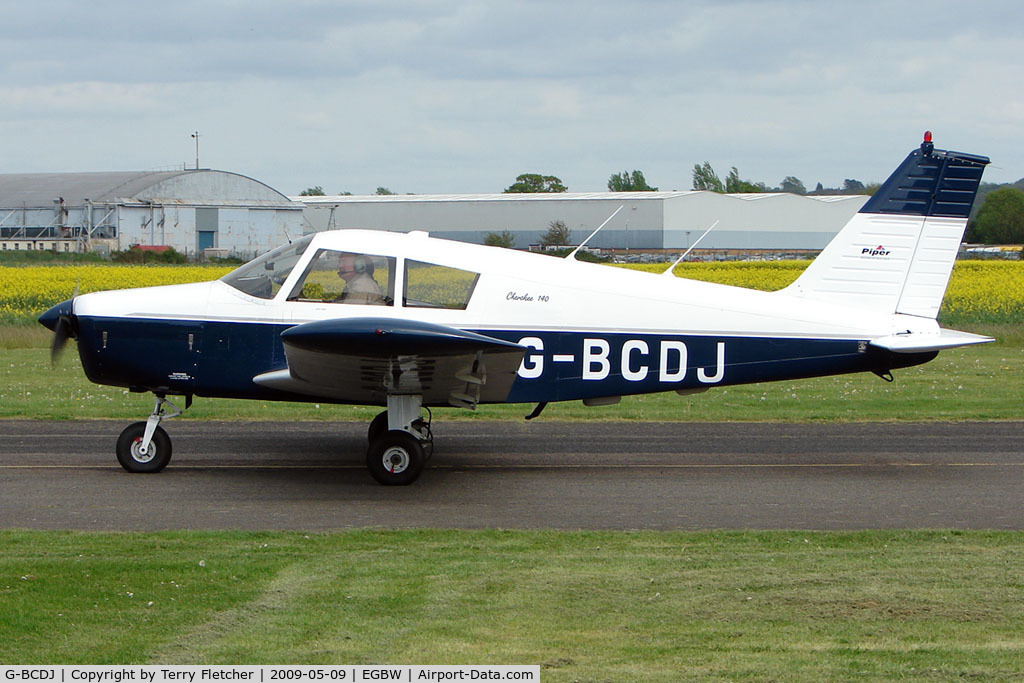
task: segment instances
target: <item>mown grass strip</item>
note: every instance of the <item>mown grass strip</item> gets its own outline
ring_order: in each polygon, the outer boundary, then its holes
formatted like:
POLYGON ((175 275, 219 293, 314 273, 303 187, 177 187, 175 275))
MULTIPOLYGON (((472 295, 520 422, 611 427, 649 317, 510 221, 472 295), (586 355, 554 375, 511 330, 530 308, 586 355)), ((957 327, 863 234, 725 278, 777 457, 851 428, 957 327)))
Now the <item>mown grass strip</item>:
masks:
POLYGON ((331 534, 178 532, 143 535, 0 531, 0 661, 4 663, 539 663, 545 680, 670 681, 700 679, 812 681, 912 677, 997 679, 1024 675, 1024 534, 1008 532, 722 532, 370 531, 331 534))

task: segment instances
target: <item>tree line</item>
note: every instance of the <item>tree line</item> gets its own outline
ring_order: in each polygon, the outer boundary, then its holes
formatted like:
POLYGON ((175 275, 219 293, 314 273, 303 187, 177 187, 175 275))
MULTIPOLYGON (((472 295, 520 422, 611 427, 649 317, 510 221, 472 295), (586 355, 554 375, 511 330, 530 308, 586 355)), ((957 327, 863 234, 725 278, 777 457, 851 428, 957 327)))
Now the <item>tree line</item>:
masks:
POLYGON ((997 184, 985 183, 979 190, 965 237, 965 241, 988 244, 1024 244, 1024 177, 1012 184, 997 184))
MULTIPOLYGON (((694 166, 692 177, 692 189, 724 193, 784 192, 803 195, 808 194, 873 194, 880 184, 874 183, 866 185, 856 179, 846 179, 841 188, 826 188, 819 182, 813 192, 808 192, 803 182, 794 176, 786 176, 778 186, 769 186, 764 183, 741 179, 737 168, 733 166, 723 182, 708 161, 694 166)), ((568 188, 558 176, 535 173, 525 173, 517 176, 514 183, 504 189, 502 193, 568 193, 568 188)), ((651 186, 640 169, 612 174, 606 184, 610 192, 623 192, 658 191, 658 187, 651 186)), ((301 191, 299 196, 325 196, 324 188, 318 184, 301 191)), ((385 186, 376 188, 375 195, 393 195, 398 194, 385 186)), ((338 192, 338 196, 352 196, 351 191, 338 192)))
MULTIPOLYGON (((982 184, 975 202, 965 237, 965 241, 992 244, 1024 244, 1024 178, 1012 184, 982 184)), ((855 179, 845 179, 841 188, 824 187, 821 182, 810 192, 799 178, 787 175, 776 187, 742 178, 734 165, 723 180, 708 161, 694 166, 692 173, 692 189, 721 193, 754 193, 783 192, 801 195, 871 195, 880 187, 880 183, 864 183, 855 179)), ((518 175, 513 183, 505 189, 503 193, 564 193, 569 189, 557 176, 534 173, 526 173, 518 175)), ((610 175, 607 185, 609 192, 658 191, 657 187, 649 185, 642 171, 636 169, 610 175)), ((561 221, 553 221, 541 242, 545 246, 569 245, 571 233, 561 221)), ((515 235, 509 231, 498 233, 488 233, 484 243, 498 246, 515 247, 515 235)), ((299 196, 324 196, 323 186, 313 186, 301 192, 299 196)), ((398 194, 385 187, 377 187, 376 195, 391 195, 398 194)), ((344 191, 341 195, 352 195, 344 191)))

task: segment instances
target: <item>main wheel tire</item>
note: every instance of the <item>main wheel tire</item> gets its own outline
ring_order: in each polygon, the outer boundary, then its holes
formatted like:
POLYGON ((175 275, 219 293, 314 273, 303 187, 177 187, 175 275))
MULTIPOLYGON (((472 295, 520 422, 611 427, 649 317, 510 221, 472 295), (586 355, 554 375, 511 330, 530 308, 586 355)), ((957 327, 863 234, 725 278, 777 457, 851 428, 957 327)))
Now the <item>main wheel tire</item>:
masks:
POLYGON ((388 431, 388 411, 386 410, 377 415, 371 422, 368 428, 368 441, 371 443, 379 437, 388 431))
MULTIPOLYGON (((367 432, 368 441, 372 443, 378 437, 389 431, 388 415, 388 411, 386 410, 375 416, 369 425, 367 432)), ((412 424, 413 427, 420 430, 428 429, 429 425, 421 418, 417 418, 412 424)))
POLYGON ((408 485, 416 481, 422 472, 425 460, 423 447, 415 437, 403 431, 393 430, 380 435, 370 443, 367 453, 367 466, 371 475, 379 483, 385 485, 408 485))
POLYGON ((117 458, 122 467, 129 472, 136 473, 156 473, 165 468, 171 459, 172 453, 171 441, 165 430, 158 425, 155 430, 147 453, 143 455, 139 451, 146 427, 147 422, 135 422, 123 430, 117 441, 116 450, 117 458))

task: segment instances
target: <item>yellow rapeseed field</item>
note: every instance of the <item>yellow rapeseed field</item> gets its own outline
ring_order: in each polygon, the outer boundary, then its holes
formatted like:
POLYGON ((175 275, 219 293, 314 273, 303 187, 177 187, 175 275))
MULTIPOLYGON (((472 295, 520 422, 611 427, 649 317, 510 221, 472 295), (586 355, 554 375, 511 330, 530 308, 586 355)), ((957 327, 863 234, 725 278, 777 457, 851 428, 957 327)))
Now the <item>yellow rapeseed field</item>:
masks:
MULTIPOLYGON (((965 260, 956 262, 939 317, 945 324, 972 323, 1024 323, 1024 261, 979 261, 965 260)), ((685 263, 675 268, 675 275, 683 277, 769 291, 779 290, 791 284, 811 261, 775 261, 762 262, 685 263)), ((662 272, 666 266, 658 265, 630 266, 652 272, 662 272)))
POLYGON ((230 271, 233 267, 183 266, 91 265, 0 267, 0 322, 22 322, 33 319, 53 305, 71 297, 76 290, 80 293, 117 289, 185 283, 217 279, 230 271))
MULTIPOLYGON (((230 271, 232 267, 216 266, 166 266, 76 265, 57 266, 0 267, 0 322, 29 322, 54 304, 70 297, 77 290, 81 293, 104 290, 215 280, 230 271)), ((957 261, 940 316, 948 325, 958 321, 1024 323, 1024 261, 957 261)), ((764 262, 688 263, 678 266, 674 272, 678 276, 764 290, 779 290, 794 281, 807 265, 808 261, 774 261, 764 262)), ((660 273, 667 266, 658 264, 628 267, 660 273)))
POLYGON ((956 264, 943 304, 942 315, 951 318, 988 322, 1024 322, 1024 261, 961 261, 956 264))
MULTIPOLYGON (((811 261, 804 260, 786 260, 788 261, 730 262, 698 262, 679 264, 674 271, 675 275, 681 277, 767 291, 773 291, 784 288, 795 280, 811 261)), ((646 264, 639 266, 626 266, 649 272, 661 273, 667 268, 667 264, 646 264)))

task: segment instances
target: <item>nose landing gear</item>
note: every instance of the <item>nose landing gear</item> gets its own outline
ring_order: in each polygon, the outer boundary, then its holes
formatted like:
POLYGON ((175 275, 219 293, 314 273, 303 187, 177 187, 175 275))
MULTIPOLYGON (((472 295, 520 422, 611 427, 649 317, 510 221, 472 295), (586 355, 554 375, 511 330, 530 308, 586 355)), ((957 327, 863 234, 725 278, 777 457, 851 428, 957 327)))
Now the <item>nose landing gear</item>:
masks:
POLYGON ((124 469, 133 473, 156 473, 165 468, 171 459, 172 453, 171 439, 160 425, 160 421, 181 415, 181 411, 162 394, 156 394, 154 409, 147 421, 133 423, 123 430, 117 441, 116 448, 117 459, 124 469), (169 412, 164 406, 170 406, 169 412))

